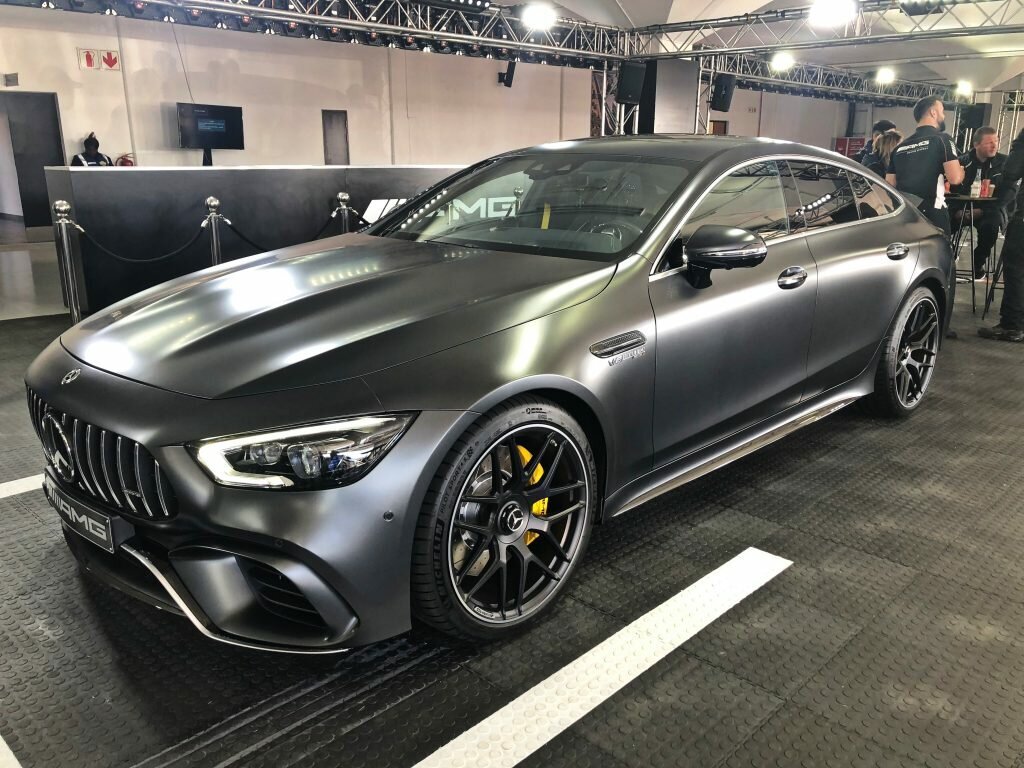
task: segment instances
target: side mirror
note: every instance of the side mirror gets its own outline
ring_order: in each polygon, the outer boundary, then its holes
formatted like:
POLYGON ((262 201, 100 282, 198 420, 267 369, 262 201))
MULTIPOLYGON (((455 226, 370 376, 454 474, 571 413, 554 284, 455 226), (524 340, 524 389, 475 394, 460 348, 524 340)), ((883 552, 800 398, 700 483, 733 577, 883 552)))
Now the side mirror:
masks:
POLYGON ((767 255, 767 246, 760 236, 747 230, 728 226, 706 224, 697 229, 684 245, 684 253, 689 266, 707 270, 755 267, 762 263, 767 255))

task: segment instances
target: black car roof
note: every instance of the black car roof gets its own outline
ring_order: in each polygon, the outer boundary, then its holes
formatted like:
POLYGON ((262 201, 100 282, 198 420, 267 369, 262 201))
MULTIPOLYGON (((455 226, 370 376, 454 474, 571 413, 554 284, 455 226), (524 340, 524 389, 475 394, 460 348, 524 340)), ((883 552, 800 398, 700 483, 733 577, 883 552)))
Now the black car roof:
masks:
POLYGON ((737 160, 769 154, 792 154, 811 155, 833 160, 840 156, 832 152, 804 144, 767 138, 676 134, 645 134, 647 135, 598 137, 555 142, 522 150, 528 153, 540 153, 554 149, 570 153, 629 155, 654 158, 662 158, 704 162, 724 153, 736 154, 737 160))

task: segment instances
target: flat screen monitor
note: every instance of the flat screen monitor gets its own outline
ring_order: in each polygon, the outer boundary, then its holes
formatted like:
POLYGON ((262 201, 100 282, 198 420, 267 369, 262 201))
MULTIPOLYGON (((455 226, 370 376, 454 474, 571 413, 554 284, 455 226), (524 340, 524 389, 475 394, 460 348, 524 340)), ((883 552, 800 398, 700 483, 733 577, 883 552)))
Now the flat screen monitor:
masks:
POLYGON ((177 103, 177 111, 180 147, 186 149, 244 149, 242 109, 238 107, 184 103, 177 103))

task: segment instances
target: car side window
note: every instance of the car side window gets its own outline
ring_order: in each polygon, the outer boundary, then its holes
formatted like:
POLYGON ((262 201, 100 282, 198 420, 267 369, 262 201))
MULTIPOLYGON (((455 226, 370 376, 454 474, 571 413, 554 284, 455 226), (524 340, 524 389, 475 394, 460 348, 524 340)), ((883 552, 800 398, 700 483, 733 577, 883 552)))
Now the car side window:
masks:
POLYGON ((789 230, 779 166, 775 161, 761 161, 742 167, 719 181, 715 185, 688 217, 680 235, 684 242, 700 227, 707 224, 731 226, 757 233, 766 241, 789 234, 789 230))
POLYGON ((826 163, 790 160, 789 164, 796 181, 801 201, 799 212, 808 230, 815 230, 839 224, 859 221, 859 216, 852 186, 845 170, 826 163))
POLYGON ((886 213, 891 213, 898 209, 903 202, 886 188, 877 182, 871 181, 871 185, 881 201, 886 213))
POLYGON ((847 173, 850 178, 860 218, 864 219, 886 215, 894 210, 887 192, 882 187, 859 174, 851 171, 847 173))

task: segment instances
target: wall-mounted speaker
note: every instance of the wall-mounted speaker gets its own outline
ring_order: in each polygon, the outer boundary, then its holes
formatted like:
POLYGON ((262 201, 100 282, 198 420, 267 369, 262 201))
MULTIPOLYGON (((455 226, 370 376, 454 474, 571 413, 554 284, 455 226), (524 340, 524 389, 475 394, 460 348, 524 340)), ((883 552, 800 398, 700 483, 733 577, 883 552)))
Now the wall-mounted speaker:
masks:
POLYGON ((728 112, 730 108, 736 83, 736 75, 721 73, 714 76, 712 87, 710 105, 712 110, 722 112, 728 112))
POLYGON ((498 83, 508 88, 512 87, 514 79, 516 67, 516 63, 514 60, 508 62, 507 68, 504 73, 498 73, 498 83))

